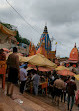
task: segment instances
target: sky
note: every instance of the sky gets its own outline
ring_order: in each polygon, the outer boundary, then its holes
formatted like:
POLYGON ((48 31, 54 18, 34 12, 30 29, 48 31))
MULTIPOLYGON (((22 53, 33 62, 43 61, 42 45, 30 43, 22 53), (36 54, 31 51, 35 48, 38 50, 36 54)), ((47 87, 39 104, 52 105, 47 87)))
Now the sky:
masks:
POLYGON ((0 21, 14 25, 18 30, 21 36, 28 39, 34 43, 36 46, 39 41, 41 36, 41 35, 43 32, 46 23, 47 25, 48 31, 50 39, 53 37, 54 39, 52 43, 52 50, 55 50, 55 47, 57 51, 56 56, 65 57, 69 57, 71 51, 75 44, 76 42, 76 46, 79 47, 79 0, 0 0, 0 21), (18 13, 15 12, 12 8, 7 2, 7 1, 16 9, 18 13), (57 42, 57 45, 54 44, 57 42), (21 16, 18 15, 20 14, 21 16))

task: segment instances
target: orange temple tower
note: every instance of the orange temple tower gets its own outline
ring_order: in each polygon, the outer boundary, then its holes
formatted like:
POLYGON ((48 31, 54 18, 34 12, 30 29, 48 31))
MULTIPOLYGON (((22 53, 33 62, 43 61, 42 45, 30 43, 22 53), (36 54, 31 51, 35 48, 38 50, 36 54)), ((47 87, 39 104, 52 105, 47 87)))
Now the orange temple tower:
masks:
POLYGON ((73 49, 71 50, 69 58, 67 61, 66 66, 69 66, 70 63, 70 66, 77 67, 78 65, 79 59, 78 61, 79 56, 77 47, 76 46, 76 42, 75 45, 73 49))
POLYGON ((37 53, 39 53, 43 55, 47 58, 47 52, 44 47, 45 42, 44 44, 43 42, 36 52, 37 53))
POLYGON ((30 41, 29 50, 29 56, 35 55, 36 53, 36 49, 33 43, 33 46, 30 41))

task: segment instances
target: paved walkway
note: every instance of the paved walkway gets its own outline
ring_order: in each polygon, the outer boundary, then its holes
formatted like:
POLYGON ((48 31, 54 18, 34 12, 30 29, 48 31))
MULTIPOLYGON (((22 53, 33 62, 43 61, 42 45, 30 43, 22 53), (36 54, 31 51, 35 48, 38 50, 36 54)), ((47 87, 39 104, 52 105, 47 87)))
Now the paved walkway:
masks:
MULTIPOLYGON (((52 102, 51 98, 49 98, 46 96, 36 96, 26 93, 25 92, 22 96, 19 92, 19 88, 15 86, 15 90, 14 93, 17 99, 13 100, 11 98, 7 96, 6 96, 5 92, 2 91, 4 90, 0 89, 0 111, 67 111, 67 103, 61 103, 61 101, 59 107, 57 106, 53 103, 52 102), (24 103, 19 103, 22 102, 24 103)), ((74 111, 78 111, 78 109, 76 105, 74 105, 73 110, 74 111)), ((79 81, 76 81, 78 89, 79 89, 79 81)), ((6 92, 6 89, 5 90, 6 92)))
POLYGON ((24 96, 26 95, 25 94, 23 95, 20 94, 17 87, 15 87, 15 95, 13 95, 17 97, 17 99, 13 100, 9 97, 5 95, 5 94, 2 90, 1 88, 0 91, 0 111, 61 111, 59 109, 55 108, 53 106, 47 105, 49 104, 42 102, 44 101, 41 101, 38 99, 34 97, 32 97, 32 96, 27 94, 28 98, 24 96), (20 100, 24 102, 22 103, 20 103, 20 100))

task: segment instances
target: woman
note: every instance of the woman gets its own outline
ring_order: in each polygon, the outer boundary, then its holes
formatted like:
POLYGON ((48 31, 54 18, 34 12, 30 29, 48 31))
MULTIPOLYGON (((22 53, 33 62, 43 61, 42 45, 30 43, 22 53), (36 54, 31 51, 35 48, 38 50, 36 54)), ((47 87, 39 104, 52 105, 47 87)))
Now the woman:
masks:
POLYGON ((2 87, 4 88, 5 86, 5 79, 6 67, 7 67, 6 62, 6 55, 4 54, 4 50, 2 49, 0 49, 0 74, 4 74, 3 78, 3 82, 2 85, 3 83, 2 87))
POLYGON ((6 55, 4 54, 4 50, 2 49, 0 49, 0 68, 3 68, 3 66, 6 70, 6 55))

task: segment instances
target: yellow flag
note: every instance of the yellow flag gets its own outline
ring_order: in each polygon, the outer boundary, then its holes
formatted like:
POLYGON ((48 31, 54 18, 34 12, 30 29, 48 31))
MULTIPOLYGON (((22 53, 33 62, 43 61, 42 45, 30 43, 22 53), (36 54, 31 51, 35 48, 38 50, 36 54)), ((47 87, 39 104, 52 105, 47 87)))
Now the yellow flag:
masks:
POLYGON ((56 41, 55 46, 57 43, 56 41))

